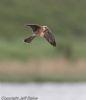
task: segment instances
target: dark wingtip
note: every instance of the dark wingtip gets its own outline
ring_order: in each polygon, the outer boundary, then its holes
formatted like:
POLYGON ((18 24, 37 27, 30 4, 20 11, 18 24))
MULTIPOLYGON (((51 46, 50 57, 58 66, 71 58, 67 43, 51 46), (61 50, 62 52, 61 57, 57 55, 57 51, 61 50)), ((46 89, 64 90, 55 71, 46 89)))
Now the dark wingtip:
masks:
POLYGON ((26 42, 25 38, 24 41, 25 42, 26 42))
POLYGON ((25 26, 30 26, 30 24, 26 24, 25 26))
POLYGON ((29 26, 36 25, 38 24, 26 24, 26 26, 29 26))
POLYGON ((52 46, 56 47, 56 43, 52 46))
POLYGON ((27 43, 27 41, 28 40, 24 39, 24 42, 27 43))
POLYGON ((30 26, 35 24, 25 24, 25 26, 30 26))
POLYGON ((53 45, 55 48, 56 46, 56 42, 55 41, 50 44, 53 45))
POLYGON ((28 41, 28 39, 24 39, 25 44, 26 43, 30 43, 28 41))

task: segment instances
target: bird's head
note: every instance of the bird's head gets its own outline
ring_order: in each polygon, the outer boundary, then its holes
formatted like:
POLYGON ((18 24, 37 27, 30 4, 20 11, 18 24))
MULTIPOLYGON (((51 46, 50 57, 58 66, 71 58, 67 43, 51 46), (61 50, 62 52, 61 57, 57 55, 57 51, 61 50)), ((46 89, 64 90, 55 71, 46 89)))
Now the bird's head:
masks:
POLYGON ((46 26, 42 26, 43 28, 43 30, 47 30, 49 28, 46 26))

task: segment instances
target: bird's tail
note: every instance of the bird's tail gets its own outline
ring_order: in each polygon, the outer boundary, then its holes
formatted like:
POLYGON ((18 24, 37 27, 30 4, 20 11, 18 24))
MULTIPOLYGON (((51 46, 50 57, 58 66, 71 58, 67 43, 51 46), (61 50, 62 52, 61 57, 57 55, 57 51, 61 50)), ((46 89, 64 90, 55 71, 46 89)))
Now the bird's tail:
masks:
POLYGON ((36 36, 33 35, 29 37, 25 39, 24 38, 24 42, 29 43, 33 42, 32 41, 36 36))

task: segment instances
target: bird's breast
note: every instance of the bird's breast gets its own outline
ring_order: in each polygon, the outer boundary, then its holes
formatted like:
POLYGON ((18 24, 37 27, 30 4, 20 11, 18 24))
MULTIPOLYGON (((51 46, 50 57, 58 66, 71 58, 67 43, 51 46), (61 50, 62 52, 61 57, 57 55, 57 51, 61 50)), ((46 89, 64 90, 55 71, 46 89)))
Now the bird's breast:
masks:
POLYGON ((40 35, 40 37, 44 37, 44 34, 46 33, 42 32, 38 35, 40 35))
POLYGON ((43 28, 38 29, 35 33, 37 33, 35 34, 41 37, 45 36, 44 35, 44 31, 43 28))

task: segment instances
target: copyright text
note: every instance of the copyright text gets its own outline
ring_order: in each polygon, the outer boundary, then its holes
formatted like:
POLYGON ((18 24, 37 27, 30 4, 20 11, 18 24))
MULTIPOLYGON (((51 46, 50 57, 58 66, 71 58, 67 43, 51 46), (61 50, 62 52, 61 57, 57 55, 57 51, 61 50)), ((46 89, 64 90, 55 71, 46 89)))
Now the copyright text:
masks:
POLYGON ((20 97, 9 97, 3 96, 1 97, 0 98, 2 100, 38 100, 38 97, 32 97, 28 96, 20 97))

